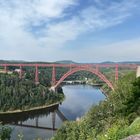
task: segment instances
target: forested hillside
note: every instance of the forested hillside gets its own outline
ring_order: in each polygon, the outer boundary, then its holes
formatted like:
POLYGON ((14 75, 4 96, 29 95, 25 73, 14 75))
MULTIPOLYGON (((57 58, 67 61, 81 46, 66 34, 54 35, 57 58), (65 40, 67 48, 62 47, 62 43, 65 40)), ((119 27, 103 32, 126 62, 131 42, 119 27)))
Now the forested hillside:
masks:
POLYGON ((62 127, 60 128, 55 136, 52 140, 105 140, 118 140, 127 137, 127 136, 140 133, 140 78, 135 78, 135 73, 131 73, 125 76, 115 84, 115 91, 111 91, 105 101, 100 102, 100 104, 92 107, 86 115, 78 121, 64 123, 62 127))
POLYGON ((6 74, 0 74, 0 112, 12 111, 17 110, 24 110, 29 109, 33 107, 39 107, 37 106, 47 105, 58 102, 63 100, 64 96, 64 94, 62 93, 56 93, 51 91, 50 92, 48 88, 40 84, 36 85, 34 82, 34 81, 27 79, 19 79, 17 75, 15 74, 10 75, 6 74))

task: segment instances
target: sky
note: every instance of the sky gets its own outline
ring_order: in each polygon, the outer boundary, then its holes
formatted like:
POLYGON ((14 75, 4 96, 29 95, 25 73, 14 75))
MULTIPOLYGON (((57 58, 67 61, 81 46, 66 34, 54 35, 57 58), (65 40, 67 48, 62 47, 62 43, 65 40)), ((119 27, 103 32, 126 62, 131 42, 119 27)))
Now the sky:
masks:
POLYGON ((78 62, 92 62, 113 61, 117 62, 120 61, 140 61, 140 0, 0 0, 0 59, 7 60, 41 61, 52 62, 60 60, 72 60, 78 62))

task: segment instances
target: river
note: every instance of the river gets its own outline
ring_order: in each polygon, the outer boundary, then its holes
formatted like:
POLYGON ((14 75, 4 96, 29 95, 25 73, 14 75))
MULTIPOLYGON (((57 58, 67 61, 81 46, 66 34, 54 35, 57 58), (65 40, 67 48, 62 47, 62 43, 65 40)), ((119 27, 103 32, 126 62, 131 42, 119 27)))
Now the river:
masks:
POLYGON ((48 140, 54 135, 56 131, 52 130, 53 129, 59 128, 62 124, 64 120, 75 120, 79 118, 85 114, 93 104, 98 104, 99 102, 100 101, 105 99, 105 97, 98 88, 87 85, 67 85, 63 86, 63 91, 66 97, 63 103, 60 105, 53 108, 47 109, 43 109, 39 111, 31 111, 31 112, 18 115, 12 115, 4 116, 4 120, 8 123, 15 122, 11 126, 13 129, 12 136, 12 140, 14 140, 18 139, 23 136, 23 139, 28 140, 32 140, 36 138, 41 138, 47 140, 48 140))

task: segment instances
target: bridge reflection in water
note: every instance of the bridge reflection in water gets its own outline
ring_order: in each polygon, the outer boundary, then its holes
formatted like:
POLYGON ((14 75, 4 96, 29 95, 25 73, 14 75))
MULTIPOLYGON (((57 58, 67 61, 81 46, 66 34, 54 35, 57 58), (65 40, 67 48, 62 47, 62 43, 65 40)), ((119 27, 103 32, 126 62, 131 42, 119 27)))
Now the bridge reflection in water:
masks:
POLYGON ((60 105, 56 105, 56 106, 50 108, 44 109, 42 109, 31 111, 19 113, 7 114, 0 115, 0 122, 2 122, 2 124, 8 124, 14 126, 18 126, 30 128, 34 128, 47 130, 51 130, 56 131, 57 129, 55 123, 56 125, 56 114, 59 117, 62 122, 66 121, 67 119, 64 115, 59 109, 58 106, 60 105), (46 121, 49 114, 51 117, 51 121, 52 127, 42 126, 40 125, 39 121, 39 117, 44 116, 46 116, 46 121), (32 119, 34 122, 33 124, 29 124, 24 122, 28 120, 28 119, 32 119))

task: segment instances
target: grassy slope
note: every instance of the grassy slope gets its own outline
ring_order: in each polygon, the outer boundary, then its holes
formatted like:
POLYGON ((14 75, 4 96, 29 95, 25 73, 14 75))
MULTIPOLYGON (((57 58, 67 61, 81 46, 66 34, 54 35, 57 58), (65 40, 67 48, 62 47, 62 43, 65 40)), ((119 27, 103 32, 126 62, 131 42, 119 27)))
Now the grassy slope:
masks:
POLYGON ((116 84, 115 88, 115 92, 111 92, 110 95, 107 100, 106 100, 102 102, 98 105, 91 108, 90 110, 80 121, 76 122, 66 122, 58 131, 56 135, 52 140, 94 140, 92 139, 101 140, 118 140, 126 137, 131 135, 140 133, 140 117, 139 119, 140 114, 139 109, 140 111, 140 96, 139 92, 140 88, 140 78, 136 80, 135 79, 135 74, 129 74, 123 78, 117 83, 116 84))

